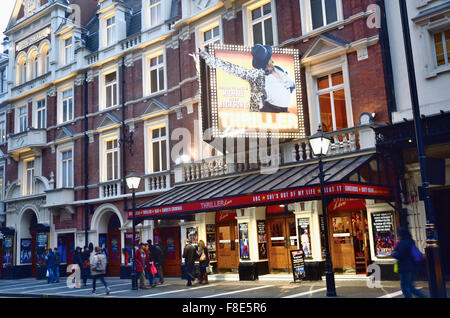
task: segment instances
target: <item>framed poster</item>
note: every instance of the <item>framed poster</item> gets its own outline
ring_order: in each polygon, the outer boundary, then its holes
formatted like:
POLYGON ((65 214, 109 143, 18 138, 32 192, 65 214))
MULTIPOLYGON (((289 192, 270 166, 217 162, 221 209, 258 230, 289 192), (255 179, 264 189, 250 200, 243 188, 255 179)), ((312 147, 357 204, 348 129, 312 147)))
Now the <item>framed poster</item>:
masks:
POLYGON ((246 260, 250 259, 249 254, 249 242, 248 237, 249 239, 248 232, 248 223, 239 223, 239 232, 240 258, 244 260, 246 260))
POLYGON ((107 255, 107 234, 99 234, 99 246, 103 254, 107 255))
POLYGON ((37 262, 40 266, 45 264, 45 258, 46 252, 48 249, 48 233, 37 233, 36 236, 36 248, 37 262))
POLYGON ((306 275, 305 270, 305 266, 304 255, 303 250, 291 250, 290 252, 292 268, 294 278, 294 282, 298 280, 302 280, 305 279, 306 275))
POLYGON ((13 244, 13 236, 9 236, 5 235, 3 241, 3 256, 2 254, 3 261, 3 265, 12 265, 13 263, 13 249, 14 251, 13 244))
POLYGON ((259 258, 260 260, 267 259, 267 239, 266 226, 266 222, 263 220, 259 220, 261 221, 257 221, 258 241, 258 250, 259 258))
POLYGON ((326 236, 325 227, 324 216, 322 215, 319 216, 320 227, 321 245, 321 255, 323 260, 327 259, 326 258, 326 254, 325 241, 326 239, 325 234, 326 236))
POLYGON ((191 244, 196 245, 198 244, 198 228, 196 227, 190 227, 186 229, 186 237, 190 242, 191 244))
POLYGON ((211 262, 216 260, 216 242, 215 225, 213 224, 207 224, 206 226, 206 230, 207 242, 206 242, 211 262))
POLYGON ((299 218, 298 221, 298 232, 299 238, 301 245, 301 247, 304 253, 304 257, 307 259, 312 259, 311 243, 310 230, 310 219, 308 218, 299 218))
MULTIPOLYGON (((212 130, 212 138, 241 137, 247 137, 300 138, 305 137, 305 131, 301 87, 299 50, 287 49, 259 45, 252 47, 216 44, 208 47, 209 55, 203 60, 209 68, 210 76, 209 85, 201 83, 202 90, 210 86, 210 92, 202 91, 202 95, 210 97, 208 101, 202 97, 202 103, 209 102, 210 106, 204 105, 205 113, 208 117, 207 122, 212 130)), ((208 76, 199 76, 200 80, 206 80, 208 76)))
POLYGON ((32 240, 30 239, 21 239, 20 252, 20 260, 21 264, 30 264, 32 263, 31 250, 31 244, 32 240))
POLYGON ((394 216, 393 212, 380 212, 371 214, 372 221, 373 243, 374 243, 375 255, 377 257, 390 257, 392 252, 394 249, 395 240, 394 223, 394 216))
MULTIPOLYGON (((125 247, 123 251, 125 255, 125 266, 131 266, 132 264, 132 252, 133 238, 133 234, 131 233, 125 233, 125 247)), ((135 232, 135 242, 139 242, 140 240, 140 234, 139 232, 135 232)))

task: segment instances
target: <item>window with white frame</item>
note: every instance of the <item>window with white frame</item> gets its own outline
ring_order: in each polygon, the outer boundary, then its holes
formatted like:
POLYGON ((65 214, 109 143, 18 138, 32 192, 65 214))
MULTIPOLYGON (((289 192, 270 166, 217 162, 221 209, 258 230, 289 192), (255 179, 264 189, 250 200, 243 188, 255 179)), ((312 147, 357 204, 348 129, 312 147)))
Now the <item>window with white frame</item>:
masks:
POLYGON ((334 73, 317 78, 317 95, 320 112, 321 123, 323 131, 326 132, 348 128, 344 81, 343 72, 339 71, 334 73))
POLYGON ((27 80, 27 59, 25 55, 23 54, 17 59, 16 74, 16 84, 19 85, 25 83, 27 80))
POLYGON ((310 11, 311 17, 312 29, 316 29, 321 27, 332 23, 338 21, 337 0, 310 0, 310 11))
POLYGON ((72 37, 68 38, 63 40, 64 44, 64 52, 63 50, 64 56, 64 64, 66 64, 66 65, 72 62, 73 58, 72 49, 73 46, 72 37))
POLYGON ((6 113, 4 112, 2 113, 0 113, 0 143, 2 143, 6 142, 6 113))
POLYGON ((5 69, 0 70, 1 83, 0 84, 0 93, 4 93, 7 92, 8 87, 7 80, 7 68, 3 68, 5 69))
POLYGON ((61 92, 62 101, 61 102, 61 121, 62 123, 73 120, 74 116, 74 112, 73 103, 74 105, 73 98, 73 88, 69 88, 61 92))
POLYGON ((61 187, 65 188, 69 188, 73 187, 73 153, 72 149, 67 149, 69 150, 65 150, 61 151, 61 187))
POLYGON ((118 137, 103 140, 103 144, 104 149, 103 166, 102 181, 107 181, 116 180, 120 178, 119 171, 119 152, 118 137))
POLYGON ((28 62, 29 79, 33 79, 37 77, 39 74, 39 70, 38 53, 36 49, 34 49, 29 53, 28 62))
POLYGON ((38 129, 42 129, 47 128, 46 106, 46 99, 44 98, 42 99, 37 101, 36 106, 36 120, 37 120, 36 124, 36 128, 38 129))
POLYGON ((200 45, 202 48, 208 46, 206 45, 217 43, 221 43, 220 26, 216 25, 209 28, 201 30, 199 34, 201 38, 201 43, 200 45))
POLYGON ((251 9, 250 14, 250 19, 252 39, 252 43, 253 45, 257 44, 270 45, 270 46, 274 45, 274 32, 273 28, 272 7, 270 2, 261 6, 251 9))
POLYGON ((450 29, 447 29, 447 30, 439 32, 434 34, 434 50, 436 62, 437 67, 448 65, 450 65, 450 29))
POLYGON ((35 165, 35 161, 33 160, 28 160, 23 162, 24 166, 24 171, 23 194, 26 195, 30 195, 34 194, 34 183, 35 165))
POLYGON ((111 17, 106 19, 106 46, 108 46, 112 45, 115 41, 115 33, 116 27, 115 16, 113 16, 111 17))
POLYGON ((114 72, 104 75, 104 90, 105 102, 104 107, 106 108, 111 107, 117 105, 118 101, 118 95, 117 97, 118 92, 117 87, 117 73, 115 70, 114 72))
POLYGON ((154 56, 150 57, 148 62, 149 66, 149 70, 150 94, 153 94, 165 90, 165 75, 164 54, 154 56))
POLYGON ((156 26, 160 24, 161 24, 161 1, 159 0, 146 0, 148 1, 149 15, 149 26, 152 27, 156 26))
POLYGON ((28 124, 28 107, 29 106, 25 105, 18 108, 18 123, 19 133, 24 132, 27 130, 28 124))
POLYGON ((168 143, 167 138, 166 125, 161 127, 150 127, 148 132, 150 141, 150 155, 151 161, 150 172, 153 173, 169 170, 168 163, 168 152, 167 147, 168 143))

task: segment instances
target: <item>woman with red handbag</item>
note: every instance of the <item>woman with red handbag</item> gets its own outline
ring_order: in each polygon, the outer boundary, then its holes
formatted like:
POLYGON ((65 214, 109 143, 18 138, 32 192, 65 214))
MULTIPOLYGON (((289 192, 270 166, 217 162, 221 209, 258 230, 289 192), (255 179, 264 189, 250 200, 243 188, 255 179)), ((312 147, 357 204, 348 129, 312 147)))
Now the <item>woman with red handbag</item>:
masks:
POLYGON ((151 287, 155 287, 156 285, 154 282, 154 275, 156 271, 156 268, 153 261, 151 252, 148 244, 145 244, 145 246, 144 250, 146 255, 145 259, 146 259, 145 269, 147 278, 149 280, 149 284, 151 287))

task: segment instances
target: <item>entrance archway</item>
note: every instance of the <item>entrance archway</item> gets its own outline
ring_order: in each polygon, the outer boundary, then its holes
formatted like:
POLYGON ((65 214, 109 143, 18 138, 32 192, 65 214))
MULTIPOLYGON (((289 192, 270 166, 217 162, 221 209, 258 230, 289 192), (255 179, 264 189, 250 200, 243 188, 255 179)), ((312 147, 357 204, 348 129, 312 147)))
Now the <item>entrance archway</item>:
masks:
MULTIPOLYGON (((19 257, 16 263, 17 264, 28 266, 31 266, 31 275, 32 277, 36 277, 38 261, 36 250, 36 227, 38 223, 37 216, 35 212, 31 209, 27 209, 22 213, 20 221, 20 235, 18 238, 18 243, 19 257)), ((27 275, 30 275, 29 271, 27 275)))
POLYGON ((99 209, 94 220, 93 226, 96 226, 98 235, 98 245, 106 255, 107 259, 107 276, 120 276, 121 256, 121 233, 120 229, 122 225, 122 221, 117 212, 110 209, 99 209))

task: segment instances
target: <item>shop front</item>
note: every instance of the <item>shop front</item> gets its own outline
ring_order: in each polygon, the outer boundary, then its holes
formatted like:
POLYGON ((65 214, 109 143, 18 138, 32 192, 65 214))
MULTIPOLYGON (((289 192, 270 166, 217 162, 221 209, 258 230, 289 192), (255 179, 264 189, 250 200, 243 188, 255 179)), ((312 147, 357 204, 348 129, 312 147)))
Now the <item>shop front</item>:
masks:
MULTIPOLYGON (((201 183, 177 185, 171 190, 139 207, 135 213, 138 220, 190 217, 191 221, 182 223, 179 229, 174 228, 171 238, 179 241, 174 244, 181 248, 178 255, 182 252, 184 238, 190 239, 194 245, 203 239, 211 249, 213 256, 212 262, 216 272, 241 272, 244 267, 251 267, 254 273, 261 275, 271 272, 290 272, 292 267, 290 256, 290 251, 302 249, 305 257, 305 268, 319 268, 323 266, 324 258, 324 235, 328 232, 334 269, 337 273, 366 273, 368 264, 376 257, 383 258, 378 249, 382 248, 382 242, 390 242, 384 227, 370 229, 382 218, 378 209, 388 209, 395 227, 396 214, 389 203, 392 198, 392 189, 387 183, 381 184, 373 181, 369 184, 359 169, 364 166, 374 169, 379 168, 375 154, 327 161, 325 165, 326 176, 325 195, 329 211, 327 215, 329 227, 327 231, 323 228, 320 187, 317 176, 317 165, 313 164, 281 169, 277 172, 269 175, 257 174, 230 177, 201 183), (175 236, 178 231, 180 237, 175 236)), ((182 259, 178 258, 175 267, 181 265, 182 259)), ((163 231, 159 231, 159 235, 164 242, 163 231)), ((375 173, 386 173, 379 170, 375 173)), ((128 218, 132 218, 131 211, 128 218)))

